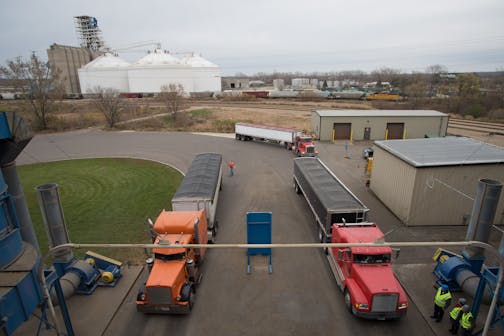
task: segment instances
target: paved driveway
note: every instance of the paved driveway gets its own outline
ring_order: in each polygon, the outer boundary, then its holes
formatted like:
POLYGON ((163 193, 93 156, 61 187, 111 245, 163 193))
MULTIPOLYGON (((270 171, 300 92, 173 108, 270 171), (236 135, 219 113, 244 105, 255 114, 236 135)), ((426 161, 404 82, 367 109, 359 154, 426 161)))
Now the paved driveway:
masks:
MULTIPOLYGON (((105 335, 321 335, 329 334, 350 335, 434 335, 413 301, 406 317, 398 321, 368 321, 354 318, 346 311, 341 293, 337 287, 322 252, 315 249, 274 249, 273 254, 273 274, 268 274, 265 257, 252 257, 253 268, 251 276, 246 274, 246 256, 243 250, 210 250, 204 265, 204 278, 198 290, 195 307, 190 316, 154 316, 137 313, 134 301, 139 284, 134 286, 106 330, 105 335)), ((93 130, 58 134, 39 135, 34 138, 17 160, 18 164, 25 164, 57 160, 97 157, 137 157, 167 163, 183 171, 187 170, 195 154, 203 152, 217 152, 222 154, 225 162, 232 159, 236 164, 234 177, 225 176, 217 214, 221 226, 216 243, 230 243, 245 242, 245 212, 250 211, 271 211, 273 215, 273 243, 316 242, 316 236, 313 216, 303 198, 293 192, 292 181, 292 153, 277 145, 251 142, 239 142, 233 139, 183 133, 149 132, 106 132, 93 130)), ((321 144, 321 157, 334 169, 342 166, 336 145, 321 144)), ((359 198, 367 192, 356 174, 342 172, 343 180, 351 188, 355 184, 359 198)), ((387 210, 375 211, 373 219, 378 221, 382 215, 393 218, 387 210)), ((367 195, 363 200, 371 209, 380 204, 375 199, 370 206, 367 195)), ((348 161, 350 169, 358 169, 352 165, 361 165, 356 158, 348 161)), ((425 278, 431 280, 428 273, 425 278)))

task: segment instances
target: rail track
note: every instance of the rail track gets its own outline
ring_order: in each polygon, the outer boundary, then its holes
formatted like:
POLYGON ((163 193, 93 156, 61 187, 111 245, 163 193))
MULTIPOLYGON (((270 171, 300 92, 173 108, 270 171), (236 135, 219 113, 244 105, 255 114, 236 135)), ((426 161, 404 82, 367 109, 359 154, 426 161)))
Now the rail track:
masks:
POLYGON ((493 135, 499 135, 504 136, 504 124, 486 122, 470 120, 454 119, 450 119, 449 122, 448 127, 451 131, 456 130, 462 130, 493 135))

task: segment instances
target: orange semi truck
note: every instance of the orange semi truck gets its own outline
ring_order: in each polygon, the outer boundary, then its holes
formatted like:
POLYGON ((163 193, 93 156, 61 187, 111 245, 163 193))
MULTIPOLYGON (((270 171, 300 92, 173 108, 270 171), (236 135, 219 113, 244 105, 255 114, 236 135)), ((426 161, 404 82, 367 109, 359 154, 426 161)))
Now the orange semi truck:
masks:
POLYGON ((154 257, 149 262, 149 272, 147 280, 138 292, 136 303, 138 312, 146 313, 159 313, 186 314, 190 312, 194 303, 194 296, 201 277, 199 266, 203 262, 205 254, 205 248, 162 248, 175 244, 208 244, 207 220, 204 208, 199 211, 162 211, 154 223, 153 229, 156 235, 154 243, 159 246, 152 250, 154 257))

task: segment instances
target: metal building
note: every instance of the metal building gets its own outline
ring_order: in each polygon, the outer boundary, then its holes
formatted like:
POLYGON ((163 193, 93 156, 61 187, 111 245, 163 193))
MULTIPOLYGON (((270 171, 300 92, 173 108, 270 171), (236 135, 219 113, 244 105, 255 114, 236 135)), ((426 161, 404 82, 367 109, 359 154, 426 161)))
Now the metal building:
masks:
MULTIPOLYGON (((374 160, 370 188, 391 211, 408 226, 449 225, 464 225, 468 224, 479 178, 487 178, 504 182, 504 148, 477 141, 470 138, 456 137, 439 138, 375 141, 374 160)), ((494 222, 503 224, 504 220, 504 197, 501 197, 494 222)))
POLYGON ((407 139, 429 137, 442 137, 446 135, 448 123, 448 115, 437 111, 429 110, 313 110, 311 116, 311 128, 319 140, 325 141, 334 140, 370 140, 407 139))

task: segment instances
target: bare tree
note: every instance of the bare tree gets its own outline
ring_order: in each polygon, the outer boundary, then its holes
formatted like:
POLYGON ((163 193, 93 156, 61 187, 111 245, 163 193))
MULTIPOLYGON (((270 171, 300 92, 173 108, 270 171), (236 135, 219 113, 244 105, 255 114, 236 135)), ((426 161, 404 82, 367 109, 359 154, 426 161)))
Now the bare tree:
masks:
POLYGON ((117 123, 120 120, 121 114, 124 109, 126 105, 125 101, 121 98, 118 90, 111 88, 103 88, 98 86, 93 89, 92 92, 94 95, 93 103, 96 108, 103 114, 106 120, 108 127, 113 128, 117 123))
POLYGON ((161 86, 161 90, 158 97, 161 101, 166 107, 169 113, 171 113, 175 122, 179 119, 178 115, 186 106, 186 101, 184 87, 180 84, 170 84, 161 86))
POLYGON ((46 129, 48 125, 48 118, 50 113, 54 111, 55 106, 50 98, 50 95, 58 96, 59 92, 57 84, 57 73, 52 73, 48 63, 44 62, 33 53, 29 60, 25 60, 21 57, 18 57, 13 60, 8 60, 6 66, 0 66, 0 77, 9 81, 17 92, 22 94, 21 95, 38 122, 41 129, 46 129))
POLYGON ((430 86, 429 89, 430 93, 428 94, 433 95, 436 84, 437 85, 440 83, 441 79, 440 75, 442 74, 446 74, 448 71, 446 67, 442 65, 437 64, 435 65, 431 65, 427 67, 425 72, 429 77, 429 82, 430 86))

